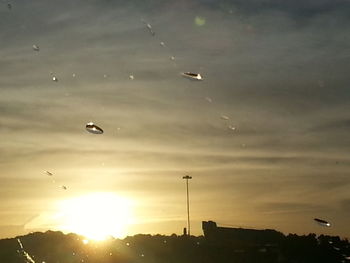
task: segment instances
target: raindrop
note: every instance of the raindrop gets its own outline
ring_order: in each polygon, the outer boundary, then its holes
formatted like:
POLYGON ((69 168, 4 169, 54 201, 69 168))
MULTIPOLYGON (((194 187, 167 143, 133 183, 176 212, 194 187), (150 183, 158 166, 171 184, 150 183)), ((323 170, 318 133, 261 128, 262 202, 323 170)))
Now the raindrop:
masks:
POLYGON ((90 122, 86 124, 86 130, 91 133, 96 134, 103 134, 104 131, 99 127, 92 122, 90 122))
POLYGON ((330 223, 324 220, 316 218, 314 218, 314 222, 315 220, 319 225, 327 227, 329 227, 332 225, 330 223))
POLYGON ((26 262, 29 263, 35 263, 35 262, 31 256, 25 251, 22 243, 20 239, 18 237, 17 242, 18 242, 21 249, 21 251, 20 251, 25 258, 26 258, 26 262))
POLYGON ((165 43, 164 42, 160 42, 160 45, 163 47, 165 47, 165 43))
POLYGON ((176 57, 172 56, 171 55, 170 60, 174 60, 173 61, 176 59, 174 58, 176 57))
POLYGON ((229 125, 228 128, 233 131, 236 131, 236 127, 235 127, 231 125, 229 125))
POLYGON ((182 72, 182 76, 193 80, 203 80, 202 76, 200 76, 202 75, 198 73, 184 72, 183 74, 182 72))
POLYGON ((166 239, 165 241, 164 239, 163 243, 167 243, 166 239))
POLYGON ((53 176, 53 173, 49 172, 50 171, 45 171, 45 173, 49 176, 53 176))
POLYGON ((146 255, 142 254, 141 253, 141 257, 144 257, 146 255))
POLYGON ((39 46, 38 46, 34 44, 32 47, 34 51, 40 51, 40 50, 39 46))
POLYGON ((64 185, 63 185, 60 187, 64 190, 67 190, 67 187, 64 185))
POLYGON ((130 246, 130 243, 128 242, 127 241, 126 246, 130 246))
POLYGON ((74 74, 73 72, 72 77, 75 78, 76 76, 75 72, 74 74))
POLYGON ((206 21, 206 19, 198 16, 196 16, 194 21, 196 26, 201 26, 205 25, 206 21))
POLYGON ((152 26, 148 23, 147 22, 146 27, 147 27, 149 31, 152 36, 155 36, 155 32, 153 31, 152 26))
POLYGON ((112 256, 113 255, 110 251, 109 255, 112 256))
POLYGON ((103 77, 106 78, 109 76, 106 74, 104 74, 103 77))
POLYGON ((52 81, 57 82, 58 82, 58 78, 55 76, 53 76, 52 79, 52 81))
POLYGON ((130 75, 129 78, 130 80, 134 80, 134 76, 132 75, 130 75))
POLYGON ((221 119, 226 121, 229 120, 229 117, 225 115, 221 115, 220 117, 221 119))
POLYGON ((207 97, 204 99, 210 103, 212 103, 213 102, 211 98, 209 97, 207 97))

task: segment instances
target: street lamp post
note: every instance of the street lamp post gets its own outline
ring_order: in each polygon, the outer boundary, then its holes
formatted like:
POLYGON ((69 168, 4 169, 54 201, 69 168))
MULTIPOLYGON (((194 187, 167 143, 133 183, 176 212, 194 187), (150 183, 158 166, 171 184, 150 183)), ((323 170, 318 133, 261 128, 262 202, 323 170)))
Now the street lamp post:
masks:
POLYGON ((189 195, 188 180, 191 179, 192 179, 192 177, 188 175, 184 176, 183 175, 183 179, 187 180, 186 181, 187 199, 187 221, 188 231, 188 235, 190 235, 190 223, 189 208, 189 195))

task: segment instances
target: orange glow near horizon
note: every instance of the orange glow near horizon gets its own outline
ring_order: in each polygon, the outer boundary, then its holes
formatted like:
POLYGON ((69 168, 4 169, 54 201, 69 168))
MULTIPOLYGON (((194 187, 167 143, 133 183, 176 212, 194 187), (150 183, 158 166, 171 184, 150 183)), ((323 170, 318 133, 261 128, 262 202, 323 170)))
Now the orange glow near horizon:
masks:
POLYGON ((118 195, 114 193, 106 192, 99 192, 61 201, 59 205, 59 212, 57 215, 61 223, 57 228, 63 231, 76 233, 84 236, 89 239, 99 241, 104 240, 111 236, 118 238, 126 236, 128 227, 134 221, 133 212, 133 204, 132 200, 118 195))

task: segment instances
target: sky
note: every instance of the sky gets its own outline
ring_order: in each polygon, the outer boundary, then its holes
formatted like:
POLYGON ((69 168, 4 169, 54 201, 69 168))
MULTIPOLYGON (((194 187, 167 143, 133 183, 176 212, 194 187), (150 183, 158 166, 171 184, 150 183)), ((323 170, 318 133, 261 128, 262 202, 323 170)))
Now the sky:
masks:
MULTIPOLYGON (((60 205, 94 193, 108 193, 130 201, 133 213, 124 234, 148 233, 181 234, 186 224, 186 187, 182 176, 190 174, 191 234, 202 235, 201 220, 214 220, 220 225, 264 229, 274 229, 287 233, 307 234, 311 232, 349 237, 350 197, 349 157, 350 143, 349 93, 350 39, 350 2, 343 0, 263 0, 189 0, 167 1, 116 0, 36 1, 12 0, 10 10, 5 0, 0 5, 0 147, 0 239, 34 231, 62 230, 60 205), (104 134, 91 134, 84 127, 90 120, 103 129, 104 134), (200 73, 205 80, 195 81, 181 77, 182 72, 200 73), (323 218, 333 225, 327 229, 316 224, 312 218, 323 218), (32 45, 39 45, 40 51, 33 50, 32 45), (154 35, 150 34, 147 23, 151 25, 154 35), (54 75, 59 81, 51 81, 54 75)), ((106 201, 107 206, 122 218, 125 209, 106 201)))

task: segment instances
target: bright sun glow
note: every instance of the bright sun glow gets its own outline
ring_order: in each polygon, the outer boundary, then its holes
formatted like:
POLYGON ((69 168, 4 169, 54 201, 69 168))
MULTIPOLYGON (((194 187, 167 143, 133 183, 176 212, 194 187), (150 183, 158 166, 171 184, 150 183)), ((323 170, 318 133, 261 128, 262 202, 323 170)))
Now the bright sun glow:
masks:
POLYGON ((89 239, 98 240, 103 240, 110 236, 117 237, 124 237, 127 233, 128 225, 132 224, 133 219, 132 212, 132 204, 131 200, 119 196, 113 193, 103 193, 95 193, 63 201, 60 204, 60 211, 58 215, 62 223, 59 228, 64 231, 77 233, 83 235, 89 239))

